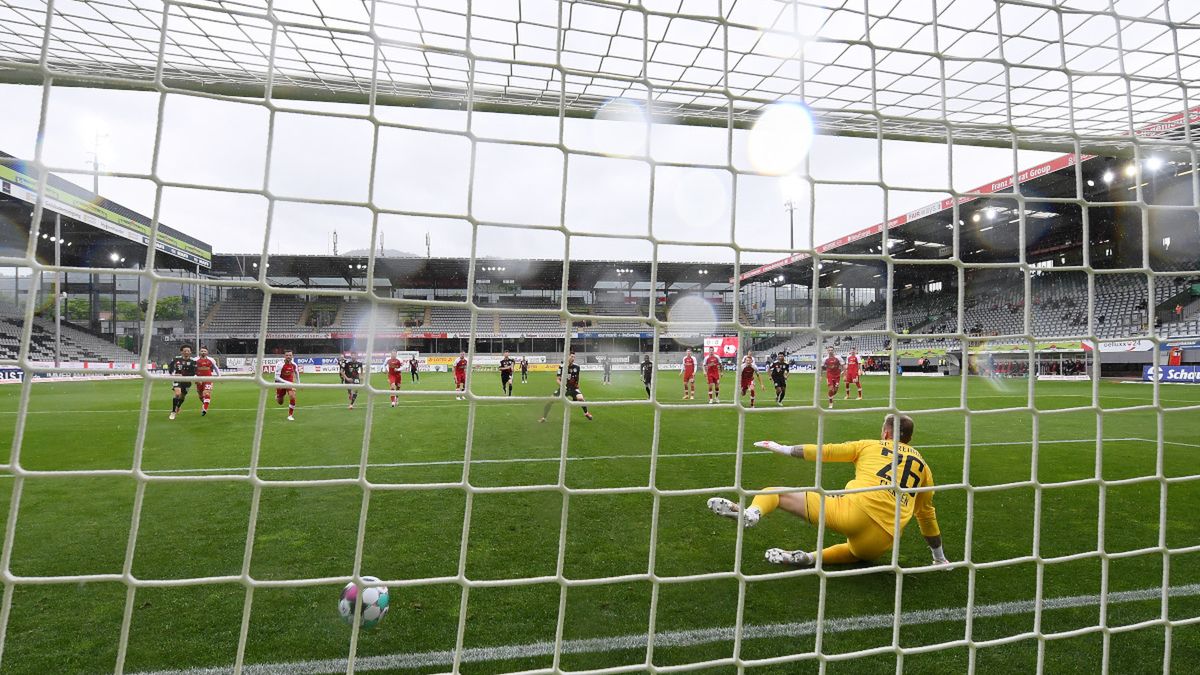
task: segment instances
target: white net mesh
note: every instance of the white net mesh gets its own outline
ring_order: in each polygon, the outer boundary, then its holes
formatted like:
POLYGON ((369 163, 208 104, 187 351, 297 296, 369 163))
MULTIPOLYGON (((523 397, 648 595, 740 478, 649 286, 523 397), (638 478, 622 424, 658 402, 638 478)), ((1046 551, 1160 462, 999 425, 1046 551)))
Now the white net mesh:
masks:
MULTIPOLYGON (((1037 342, 1134 337, 1157 343, 1154 301, 1140 310, 1146 326, 1115 333, 1099 323, 1095 296, 1109 274, 1136 275, 1156 302, 1155 286, 1193 275, 1196 263, 1163 269, 1151 260, 1152 213, 1197 214, 1195 189, 1175 203, 1155 203, 1140 171, 1151 153, 1183 172, 1195 166, 1191 89, 1200 57, 1199 5, 1189 2, 866 0, 587 1, 145 2, 140 0, 0 1, 0 82, 36 85, 44 89, 33 161, 44 197, 46 174, 72 172, 42 161, 50 94, 59 86, 145 90, 158 96, 152 170, 122 175, 155 183, 153 242, 165 188, 190 188, 260 197, 268 203, 256 282, 200 279, 199 286, 243 286, 263 292, 260 336, 268 330, 272 298, 301 293, 272 283, 267 267, 284 208, 347 207, 369 211, 372 246, 363 276, 373 279, 385 216, 461 219, 470 249, 466 289, 476 288, 479 240, 492 230, 536 231, 565 239, 561 307, 484 310, 476 301, 428 300, 415 306, 469 310, 471 336, 489 332, 509 314, 614 323, 614 318, 567 307, 572 257, 585 259, 588 243, 608 236, 646 247, 652 289, 666 249, 693 246, 732 256, 735 279, 768 258, 789 255, 814 292, 829 286, 819 262, 859 261, 895 290, 898 265, 951 267, 958 282, 946 332, 902 332, 890 294, 879 325, 835 330, 809 301, 810 316, 771 326, 816 350, 843 336, 886 338, 892 365, 910 343, 950 339, 972 347, 984 342, 972 327, 968 272, 998 268, 1021 273, 1019 327, 989 337, 1034 361, 1037 342), (466 147, 462 208, 387 207, 372 163, 365 199, 281 196, 272 189, 271 158, 290 151, 267 143, 262 182, 238 189, 163 178, 156 168, 173 99, 232 101, 261 108, 274 135, 276 119, 290 112, 369 124, 372 159, 382 132, 400 130, 434 134, 466 147), (719 171, 734 195, 755 178, 783 173, 744 159, 747 130, 780 100, 806 103, 818 134, 866 139, 877 168, 868 178, 822 178, 813 160, 799 162, 801 241, 789 248, 776 233, 767 245, 750 246, 739 230, 749 224, 731 207, 711 238, 694 239, 658 224, 653 203, 663 167, 719 171), (891 248, 890 224, 863 238, 878 248, 849 253, 812 245, 822 239, 818 201, 829 185, 878 190, 885 222, 895 192, 946 195, 947 233, 934 257, 891 248), (1087 290, 1086 323, 1067 335, 1041 329, 1027 238, 1040 210, 1074 207, 1082 222, 1081 260, 1059 271, 1078 273, 1087 290), (474 180, 484 144, 557 152, 554 223, 532 223, 480 216, 474 180), (567 172, 585 160, 615 156, 635 164, 648 193, 644 227, 632 233, 578 232, 568 224, 567 172), (1001 172, 1016 176, 1004 213, 1016 225, 1009 260, 984 261, 961 245, 965 204, 988 195, 957 182, 954 152, 965 144, 1013 149, 1001 172), (1067 169, 1067 194, 1025 194, 1018 171, 1019 150, 1071 152, 1071 168, 1093 156, 1133 158, 1129 198, 1096 205, 1080 169, 1067 169), (1143 220, 1140 265, 1101 265, 1089 233, 1089 207, 1135 209, 1143 220), (725 161, 659 161, 650 121, 721 129, 725 161), (932 186, 884 177, 885 141, 933 142, 945 150, 946 178, 932 186), (580 149, 571 142, 566 119, 633 120, 645 133, 627 148, 580 149), (492 137, 477 116, 484 111, 557 117, 557 137, 533 141, 492 137), (462 129, 385 121, 385 106, 411 106, 465 112, 462 129), (367 105, 334 109, 296 104, 296 100, 367 105)), ((661 476, 660 435, 677 404, 637 400, 653 410, 647 473, 639 483, 583 488, 568 484, 572 416, 565 415, 555 481, 490 486, 472 481, 478 422, 491 397, 469 393, 461 478, 422 483, 369 478, 373 407, 367 408, 360 465, 354 477, 278 480, 259 462, 269 393, 277 384, 262 377, 247 471, 145 471, 142 456, 153 398, 166 375, 149 372, 149 343, 130 373, 144 378, 131 469, 40 470, 22 464, 23 432, 38 405, 28 377, 15 401, 12 455, 2 468, 13 480, 0 568, 6 585, 0 616, 0 649, 4 648, 16 590, 34 585, 115 582, 126 587, 114 670, 123 672, 140 591, 231 584, 245 588, 234 653, 218 655, 219 669, 182 672, 346 672, 395 669, 470 670, 468 664, 549 657, 548 671, 564 670, 569 655, 634 651, 637 656, 601 672, 632 672, 672 663, 662 670, 816 664, 822 671, 850 659, 892 658, 897 672, 933 652, 966 653, 953 667, 976 670, 978 651, 1018 642, 1037 643, 1036 670, 1047 669, 1047 645, 1099 635, 1099 668, 1109 670, 1111 642, 1130 631, 1158 630, 1163 669, 1182 668, 1172 657, 1173 638, 1199 620, 1195 610, 1172 613, 1172 598, 1198 595, 1197 585, 1172 583, 1172 559, 1200 549, 1168 543, 1168 489, 1194 490, 1195 471, 1169 467, 1170 427, 1196 411, 1192 400, 1171 401, 1157 382, 1149 399, 1114 411, 1103 399, 1096 366, 1090 394, 1076 407, 1046 411, 1030 377, 1025 404, 983 411, 973 406, 967 377, 955 398, 924 412, 963 427, 963 475, 942 474, 939 491, 964 495, 963 539, 947 543, 965 583, 965 606, 932 608, 906 602, 905 585, 929 585, 930 570, 906 560, 897 545, 882 566, 766 574, 742 569, 747 535, 738 532, 731 568, 695 574, 663 573, 656 565, 663 500, 737 491, 744 505, 761 488, 742 479, 755 413, 735 403, 736 448, 696 448, 696 453, 737 457, 731 481, 674 489, 661 476), (423 494, 440 488, 462 494, 462 536, 453 572, 384 580, 394 593, 440 583, 459 587, 452 648, 359 658, 360 634, 351 632, 348 659, 249 664, 247 656, 256 597, 271 590, 339 584, 361 578, 369 505, 381 493, 423 494), (136 488, 120 574, 18 575, 12 565, 25 487, 35 480, 129 478, 136 488), (145 492, 150 485, 206 481, 250 486, 249 517, 239 572, 198 578, 145 578, 134 573, 145 492), (251 567, 264 490, 283 486, 300 490, 348 485, 362 491, 352 571, 322 577, 256 578, 251 567), (553 572, 498 580, 468 575, 475 501, 480 495, 560 495, 553 572), (648 509, 628 516, 646 527, 650 551, 644 569, 610 576, 570 577, 566 568, 575 500, 604 495, 644 495, 648 509), (552 637, 489 647, 469 647, 472 600, 478 593, 542 584, 556 585, 552 637), (568 592, 638 583, 650 585, 645 633, 584 639, 568 638, 568 592), (1061 556, 1044 554, 1047 492, 1087 487, 1099 490, 1095 549, 1061 556), (1030 475, 997 481, 971 473, 972 456, 1010 442, 973 438, 973 418, 1018 415, 1029 426, 1030 475), (675 584, 728 581, 737 584, 735 607, 709 628, 662 628, 658 608, 675 584), (1032 548, 977 559, 978 540, 1003 534, 977 525, 975 503, 997 493, 1032 502, 1032 548), (816 575, 813 621, 746 622, 749 586, 816 575), (1133 485, 1154 488, 1138 517, 1157 527, 1157 544, 1114 553, 1107 550, 1107 493, 1133 485), (1095 470, 1070 481, 1039 478, 1039 451, 1056 443, 1081 443, 1095 470), (1002 601, 979 601, 975 585, 990 569, 1032 565, 1033 593, 1002 601), (1086 593, 1044 595, 1046 568, 1080 559, 1098 560, 1100 572, 1086 593), (844 577, 893 578, 877 594, 882 611, 846 614, 836 601, 844 577), (1115 479, 1104 473, 1105 440, 1133 444, 1155 458, 1153 470, 1115 479), (1077 411, 1095 413, 1096 434, 1086 440, 1043 438, 1042 420, 1077 411), (1161 559, 1161 577, 1118 589, 1110 583, 1109 566, 1138 556, 1161 559), (1043 625, 1045 612, 1097 607, 1100 614, 1083 626, 1060 631, 1043 625), (1134 623, 1109 623, 1111 607, 1160 599, 1159 616, 1134 623), (910 645, 902 637, 909 626, 959 624, 955 638, 910 645), (1033 624, 997 637, 979 637, 976 622, 1028 614, 1033 624), (1152 426, 1105 437, 1103 417, 1141 413, 1153 416, 1152 426), (875 630, 891 634, 871 647, 837 641, 838 635, 875 630), (773 651, 746 650, 748 642, 782 638, 773 651), (716 645, 679 659, 671 651, 716 645)), ((53 370, 31 356, 36 299, 25 302, 16 365, 29 373, 53 370)), ((0 260, 40 277, 63 269, 37 257, 39 201, 27 251, 0 260)), ((831 439, 839 412, 821 408, 817 382, 804 408, 817 442, 831 439)), ((652 299, 648 315, 624 319, 652 328, 656 349, 668 331, 688 332, 689 322, 656 317, 652 299)), ((153 244, 138 276, 150 282, 149 307, 175 278, 156 271, 153 244)), ((893 364, 886 397, 873 412, 906 412, 893 364)), ((712 328, 751 332, 757 322, 736 309, 712 328)), ((363 331, 368 353, 382 349, 372 312, 363 331)), ((352 294, 378 307, 398 304, 357 288, 352 294)), ((845 494, 829 487, 818 462, 813 486, 825 494, 845 494)), ((590 403, 615 411, 633 400, 590 403)), ((300 392, 338 385, 300 384, 300 392)), ((833 535, 822 525, 817 548, 833 535)), ((1183 653, 1197 653, 1193 634, 1183 653)), ((1096 644, 1078 647, 1090 659, 1096 644)))

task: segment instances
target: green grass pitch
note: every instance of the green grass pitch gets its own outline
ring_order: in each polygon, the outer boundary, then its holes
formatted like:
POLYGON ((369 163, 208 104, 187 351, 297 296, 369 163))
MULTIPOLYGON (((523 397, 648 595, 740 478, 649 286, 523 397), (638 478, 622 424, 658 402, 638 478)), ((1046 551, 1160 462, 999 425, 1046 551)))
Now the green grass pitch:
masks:
MULTIPOLYGON (((7 619, 0 673, 109 672, 116 665, 125 611, 130 611, 125 672, 231 666, 235 659, 247 591, 243 569, 255 580, 244 663, 277 665, 259 672, 290 672, 306 661, 307 672, 344 672, 352 633, 335 611, 342 578, 352 574, 362 524, 361 573, 391 581, 392 611, 377 630, 360 632, 356 656, 376 672, 450 671, 461 609, 465 608, 462 672, 630 667, 646 662, 645 635, 654 621, 656 666, 726 659, 704 672, 734 672, 739 658, 757 672, 816 672, 818 649, 832 672, 897 672, 893 641, 908 649, 950 642, 945 648, 903 655, 903 669, 910 672, 1003 671, 1096 672, 1107 662, 1113 672, 1161 672, 1169 634, 1171 671, 1190 672, 1200 657, 1200 446, 1200 386, 1162 386, 1157 409, 1148 384, 1040 382, 1010 381, 967 380, 964 412, 955 409, 964 390, 959 378, 901 378, 895 382, 896 406, 915 415, 917 445, 943 487, 935 500, 949 558, 976 564, 948 570, 925 570, 929 552, 913 523, 899 542, 900 575, 884 564, 785 573, 762 560, 766 547, 815 547, 817 530, 780 511, 744 533, 705 510, 705 497, 774 485, 813 486, 815 466, 757 451, 754 440, 835 441, 877 437, 891 385, 886 377, 865 377, 866 401, 839 401, 832 414, 814 411, 812 376, 792 377, 787 407, 748 411, 679 401, 678 373, 660 372, 658 409, 641 402, 598 404, 591 422, 559 402, 541 425, 542 401, 521 400, 554 392, 553 374, 536 372, 511 398, 465 402, 415 391, 449 391, 447 374, 424 374, 393 410, 381 394, 348 411, 343 389, 301 390, 296 422, 253 382, 219 382, 210 415, 201 419, 194 391, 177 421, 168 421, 169 384, 153 382, 141 454, 137 454, 142 380, 32 384, 25 424, 19 425, 20 386, 0 387, 0 437, 25 472, 127 470, 137 462, 152 478, 140 493, 132 476, 34 475, 15 481, 9 456, 0 484, 9 529, 11 611, 7 619), (132 594, 120 578, 127 566, 131 577, 147 582, 132 594), (568 580, 617 579, 563 588, 559 576, 568 580), (562 606, 561 656, 552 654, 562 606), (898 597, 903 620, 897 629, 891 621, 898 597), (74 575, 114 575, 82 584, 74 575), (1166 603, 1159 592, 1165 581, 1174 590, 1166 603), (255 463, 261 491, 247 478, 255 463), (265 406, 259 445, 255 420, 265 406), (739 616, 745 639, 733 641, 739 616), (1038 591, 1049 602, 1035 613, 1038 591), (459 581, 460 557, 470 590, 459 581)), ((585 371, 581 388, 592 402, 645 399, 637 374, 619 371, 610 387, 585 371)), ((852 474, 850 465, 825 465, 821 485, 840 489, 852 474)), ((471 380, 475 395, 499 396, 498 375, 479 371, 471 380)), ((727 374, 722 399, 728 403, 734 384, 727 374)))

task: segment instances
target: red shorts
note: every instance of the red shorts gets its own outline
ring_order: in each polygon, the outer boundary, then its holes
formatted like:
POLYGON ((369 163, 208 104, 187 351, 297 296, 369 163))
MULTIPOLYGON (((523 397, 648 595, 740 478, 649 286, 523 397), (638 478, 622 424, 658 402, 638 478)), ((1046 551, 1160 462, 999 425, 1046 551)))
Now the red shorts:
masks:
POLYGON ((695 376, 695 370, 686 370, 686 368, 683 372, 683 380, 688 381, 694 380, 695 376))
POLYGON ((719 383, 720 379, 720 371, 710 371, 712 370, 706 372, 706 376, 708 384, 714 384, 719 383))
POLYGON ((466 371, 460 371, 456 370, 454 374, 455 380, 457 384, 465 384, 466 375, 466 371))
POLYGON ((830 386, 836 386, 840 381, 840 372, 839 374, 833 375, 834 374, 827 375, 827 381, 830 386))
POLYGON ((291 390, 290 388, 276 388, 276 396, 277 400, 281 401, 291 390))
POLYGON ((847 383, 857 383, 860 378, 860 373, 856 371, 847 371, 845 378, 844 378, 847 383))
POLYGON ((754 388, 754 384, 753 380, 743 380, 740 384, 740 390, 742 395, 745 395, 746 393, 754 388))
POLYGON ((203 397, 206 393, 210 393, 212 388, 212 382, 197 382, 197 394, 203 397))
POLYGON ((398 386, 402 384, 402 378, 400 374, 396 374, 392 375, 389 375, 389 385, 394 385, 398 386))

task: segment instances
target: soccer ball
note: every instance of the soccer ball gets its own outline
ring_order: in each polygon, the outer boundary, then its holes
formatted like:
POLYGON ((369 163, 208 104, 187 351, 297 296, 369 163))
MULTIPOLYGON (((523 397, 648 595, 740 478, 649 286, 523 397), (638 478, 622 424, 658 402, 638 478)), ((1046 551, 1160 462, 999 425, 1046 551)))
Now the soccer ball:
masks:
MULTIPOLYGON (((388 612, 390 598, 388 589, 384 586, 369 586, 361 589, 361 614, 360 627, 369 629, 377 626, 388 612)), ((342 591, 338 607, 342 619, 348 624, 353 624, 355 607, 360 590, 354 583, 350 581, 342 591)), ((370 583, 378 583, 380 579, 370 576, 362 576, 363 581, 370 583)))

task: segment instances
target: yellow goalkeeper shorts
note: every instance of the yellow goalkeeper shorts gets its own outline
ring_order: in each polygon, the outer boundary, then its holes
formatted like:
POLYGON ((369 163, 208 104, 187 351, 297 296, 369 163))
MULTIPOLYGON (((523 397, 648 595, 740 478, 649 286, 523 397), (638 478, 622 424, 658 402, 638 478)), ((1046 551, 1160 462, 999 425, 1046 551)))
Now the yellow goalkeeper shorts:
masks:
MULTIPOLYGON (((857 505, 858 494, 825 496, 825 522, 826 528, 847 537, 847 543, 853 555, 861 560, 875 560, 891 549, 893 542, 893 537, 866 514, 868 513, 857 505)), ((807 519, 813 524, 817 524, 820 514, 820 502, 823 496, 816 492, 806 492, 807 519)))

